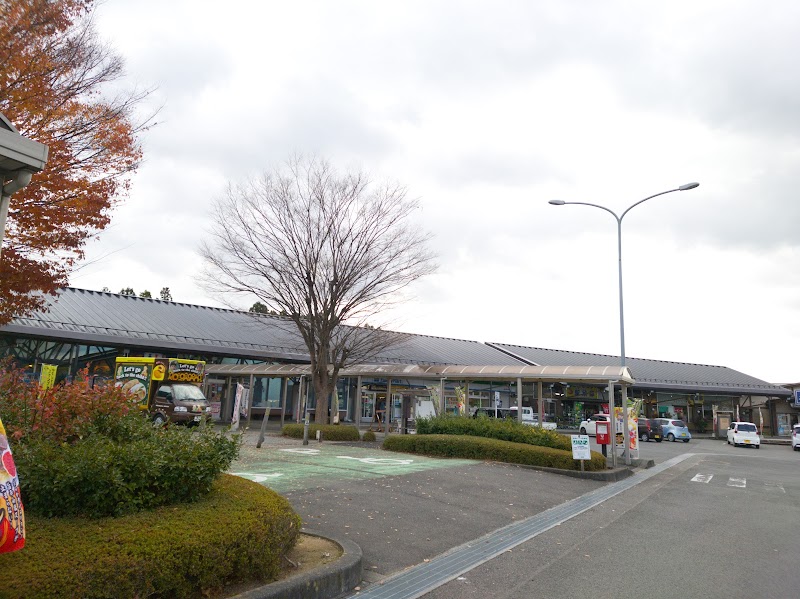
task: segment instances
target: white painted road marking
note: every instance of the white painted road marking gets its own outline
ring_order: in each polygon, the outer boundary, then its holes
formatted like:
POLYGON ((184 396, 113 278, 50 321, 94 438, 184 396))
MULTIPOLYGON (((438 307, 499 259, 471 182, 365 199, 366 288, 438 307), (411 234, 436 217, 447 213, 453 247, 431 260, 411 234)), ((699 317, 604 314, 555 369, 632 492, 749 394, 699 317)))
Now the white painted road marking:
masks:
POLYGON ((702 474, 698 473, 690 480, 693 482, 709 483, 713 477, 715 475, 711 474, 702 474))
POLYGON ((317 455, 321 453, 321 450, 317 449, 307 448, 290 448, 286 449, 280 449, 280 451, 299 454, 304 455, 317 455))
POLYGON ((255 482, 259 483, 264 482, 269 479, 278 477, 283 476, 283 473, 267 473, 269 474, 261 473, 239 472, 231 472, 232 475, 238 476, 249 479, 255 482))
POLYGON ((744 488, 746 487, 746 479, 740 478, 730 477, 728 481, 727 486, 733 487, 744 488))
POLYGON ((337 456, 337 458, 355 460, 366 464, 379 465, 410 465, 415 460, 411 459, 376 458, 368 457, 364 458, 360 458, 348 456, 337 456))
POLYGON ((775 491, 785 493, 785 489, 782 483, 778 482, 764 482, 766 491, 775 491))

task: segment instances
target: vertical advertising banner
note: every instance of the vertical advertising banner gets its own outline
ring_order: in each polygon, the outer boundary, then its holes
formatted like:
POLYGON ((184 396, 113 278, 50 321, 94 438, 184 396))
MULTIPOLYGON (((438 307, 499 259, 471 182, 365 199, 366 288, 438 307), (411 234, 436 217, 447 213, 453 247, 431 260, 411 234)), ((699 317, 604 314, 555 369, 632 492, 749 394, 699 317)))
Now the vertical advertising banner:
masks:
POLYGON ((57 371, 57 366, 49 364, 44 364, 41 366, 40 381, 40 385, 42 389, 48 389, 54 387, 57 371))
POLYGON ((237 382, 231 424, 231 430, 238 430, 240 418, 240 413, 243 403, 247 401, 246 391, 243 385, 237 382))
MULTIPOLYGON (((633 408, 627 408, 628 428, 628 445, 630 450, 638 450, 638 416, 634 413, 633 408)), ((624 433, 623 412, 622 407, 615 407, 615 431, 619 438, 624 433)))
POLYGON ((0 420, 0 554, 21 549, 25 544, 25 525, 24 514, 17 473, 2 420, 0 420))

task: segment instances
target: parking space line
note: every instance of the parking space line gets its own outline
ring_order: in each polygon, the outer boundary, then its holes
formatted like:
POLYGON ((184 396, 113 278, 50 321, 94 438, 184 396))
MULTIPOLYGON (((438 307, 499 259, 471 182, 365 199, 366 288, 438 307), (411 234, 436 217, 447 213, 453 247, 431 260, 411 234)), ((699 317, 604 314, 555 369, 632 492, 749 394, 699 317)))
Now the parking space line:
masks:
POLYGON ((712 474, 702 474, 698 473, 690 480, 693 482, 709 483, 712 479, 714 475, 712 474))
POLYGON ((744 478, 729 477, 728 481, 727 486, 731 487, 744 488, 746 487, 746 479, 744 478))

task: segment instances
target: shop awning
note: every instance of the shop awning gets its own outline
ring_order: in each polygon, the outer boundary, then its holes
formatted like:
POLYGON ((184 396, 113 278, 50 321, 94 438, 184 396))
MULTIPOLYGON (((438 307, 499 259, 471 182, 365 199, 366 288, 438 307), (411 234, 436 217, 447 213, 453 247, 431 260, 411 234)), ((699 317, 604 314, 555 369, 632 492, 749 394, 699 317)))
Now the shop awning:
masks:
MULTIPOLYGON (((527 365, 501 366, 494 365, 476 366, 411 365, 395 364, 385 365, 362 364, 350 366, 340 372, 339 377, 405 378, 438 380, 442 379, 469 380, 479 381, 486 380, 503 380, 510 381, 520 379, 524 382, 557 382, 598 384, 605 385, 612 381, 631 386, 635 381, 626 367, 613 366, 531 366, 527 365)), ((265 364, 243 365, 221 364, 207 364, 206 371, 207 375, 226 376, 259 376, 282 377, 311 376, 311 369, 309 365, 287 364, 283 365, 265 364)))

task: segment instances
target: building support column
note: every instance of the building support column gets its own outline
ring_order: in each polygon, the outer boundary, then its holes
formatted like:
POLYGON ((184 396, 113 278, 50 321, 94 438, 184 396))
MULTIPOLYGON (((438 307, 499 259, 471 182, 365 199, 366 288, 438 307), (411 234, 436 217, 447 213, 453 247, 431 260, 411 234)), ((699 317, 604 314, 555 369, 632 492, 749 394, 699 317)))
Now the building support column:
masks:
POLYGON ((537 406, 539 417, 539 423, 543 428, 544 422, 544 416, 543 412, 544 408, 543 389, 543 383, 541 380, 537 382, 537 390, 536 394, 537 398, 537 406))

